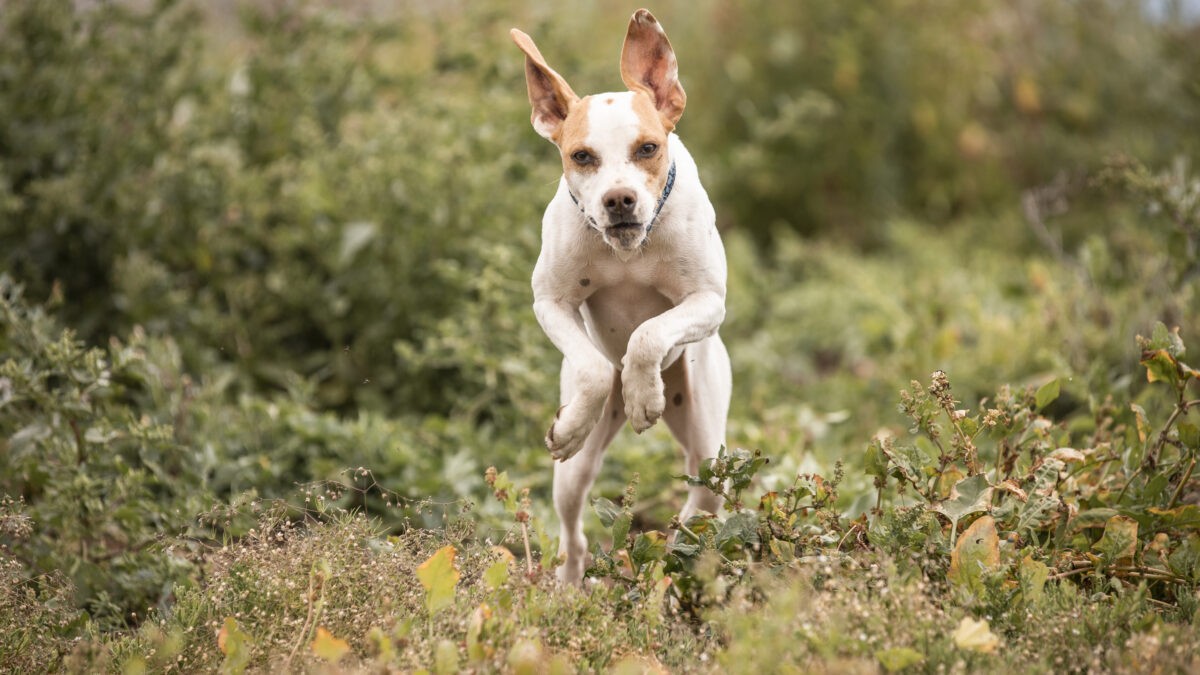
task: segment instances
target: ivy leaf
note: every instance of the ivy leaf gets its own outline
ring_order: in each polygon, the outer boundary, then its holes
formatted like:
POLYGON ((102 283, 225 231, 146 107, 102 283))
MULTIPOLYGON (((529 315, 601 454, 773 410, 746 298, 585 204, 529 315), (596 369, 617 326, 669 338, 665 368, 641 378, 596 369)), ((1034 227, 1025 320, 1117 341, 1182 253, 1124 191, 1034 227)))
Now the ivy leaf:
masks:
POLYGON ((999 539, 993 518, 986 515, 976 520, 960 537, 952 552, 948 578, 954 586, 965 589, 977 594, 983 591, 983 579, 986 572, 1000 564, 999 539))
POLYGON ((311 648, 314 655, 330 663, 336 663, 341 660, 350 649, 349 644, 344 640, 334 637, 325 627, 318 627, 316 637, 312 643, 311 648))
POLYGON ((456 584, 460 577, 460 572, 454 567, 454 561, 457 551, 452 545, 448 545, 437 551, 430 559, 418 566, 416 573, 421 584, 426 590, 426 605, 431 615, 452 604, 454 599, 456 584))
POLYGON ((1061 385, 1059 379, 1056 378, 1038 388, 1035 395, 1035 404, 1038 411, 1040 411, 1058 398, 1060 394, 1061 385))

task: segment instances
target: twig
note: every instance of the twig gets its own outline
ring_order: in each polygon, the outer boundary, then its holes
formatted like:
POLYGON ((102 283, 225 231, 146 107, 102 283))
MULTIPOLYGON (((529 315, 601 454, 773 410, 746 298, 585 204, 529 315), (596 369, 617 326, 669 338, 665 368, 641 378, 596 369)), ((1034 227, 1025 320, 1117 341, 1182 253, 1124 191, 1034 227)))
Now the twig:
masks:
POLYGON ((527 574, 532 577, 534 573, 530 543, 529 539, 527 523, 523 521, 520 522, 525 552, 527 570, 527 574))

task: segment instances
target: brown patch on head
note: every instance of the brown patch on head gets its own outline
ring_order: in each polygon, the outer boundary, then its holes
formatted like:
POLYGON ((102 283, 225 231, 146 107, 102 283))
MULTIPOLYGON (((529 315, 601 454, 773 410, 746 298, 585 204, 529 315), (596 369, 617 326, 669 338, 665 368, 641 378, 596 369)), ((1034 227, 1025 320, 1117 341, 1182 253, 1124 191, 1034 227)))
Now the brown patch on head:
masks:
POLYGON ((586 287, 591 283, 589 278, 581 278, 579 281, 580 286, 585 287, 586 287))
POLYGON ((656 195, 661 192, 665 185, 669 167, 667 147, 669 130, 664 127, 663 120, 649 94, 644 91, 637 91, 632 98, 632 110, 639 119, 641 131, 633 146, 629 150, 630 154, 645 172, 647 176, 646 186, 650 193, 656 195), (659 149, 653 156, 646 158, 637 158, 637 152, 645 143, 655 143, 659 149))
POLYGON ((594 173, 598 168, 596 163, 581 165, 571 159, 571 155, 580 150, 592 151, 586 145, 586 141, 589 131, 588 111, 592 97, 588 96, 579 100, 572 106, 566 119, 559 129, 559 133, 555 141, 560 150, 564 172, 571 172, 594 173))
POLYGON ((674 404, 678 407, 683 405, 684 398, 682 392, 676 393, 673 399, 674 404))
POLYGON ((614 103, 615 99, 611 97, 609 97, 604 101, 606 105, 611 105, 614 103))

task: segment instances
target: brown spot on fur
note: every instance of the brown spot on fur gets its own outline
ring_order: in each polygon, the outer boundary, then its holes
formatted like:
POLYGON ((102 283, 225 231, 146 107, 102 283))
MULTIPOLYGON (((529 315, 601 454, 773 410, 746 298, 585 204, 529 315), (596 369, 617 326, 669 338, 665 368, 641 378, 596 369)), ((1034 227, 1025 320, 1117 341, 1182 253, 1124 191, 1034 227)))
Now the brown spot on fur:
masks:
POLYGON ((612 412, 612 419, 616 419, 618 416, 618 410, 614 408, 612 412))
POLYGON ((569 114, 560 127, 556 141, 561 153, 564 172, 594 173, 599 166, 595 163, 580 166, 570 156, 580 150, 590 150, 585 143, 589 131, 588 112, 592 96, 587 96, 575 102, 570 108, 569 114))
POLYGON ((583 278, 579 280, 579 282, 580 286, 585 287, 587 287, 590 283, 590 279, 588 278, 583 278))
POLYGON ((676 393, 674 397, 673 396, 673 401, 676 406, 683 406, 683 395, 680 391, 680 393, 676 393))
POLYGON ((613 104, 615 100, 611 96, 604 101, 606 105, 611 105, 613 104))
POLYGON ((665 186, 669 167, 668 156, 668 130, 664 126, 663 121, 649 94, 643 91, 634 92, 632 107, 640 122, 641 134, 629 149, 630 155, 642 168, 647 175, 646 188, 652 194, 659 194, 665 186), (659 146, 657 153, 649 158, 638 158, 637 151, 647 143, 653 143, 659 146))

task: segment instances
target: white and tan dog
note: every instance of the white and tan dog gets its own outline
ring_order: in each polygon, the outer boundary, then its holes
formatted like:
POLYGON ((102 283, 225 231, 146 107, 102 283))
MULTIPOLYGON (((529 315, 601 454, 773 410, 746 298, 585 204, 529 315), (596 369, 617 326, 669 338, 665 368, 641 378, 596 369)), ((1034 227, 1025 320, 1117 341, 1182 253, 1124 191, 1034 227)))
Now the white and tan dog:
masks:
MULTIPOLYGON (((578 97, 559 74, 549 67, 528 35, 513 28, 511 35, 526 57, 526 75, 534 129, 559 147, 564 173, 542 220, 542 249, 533 274, 534 310, 545 333, 564 355, 561 373, 561 407, 544 439, 555 460, 554 501, 561 524, 559 579, 576 585, 582 579, 588 547, 582 528, 583 508, 607 447, 627 418, 639 434, 662 417, 684 450, 688 472, 695 476, 702 461, 715 456, 724 440, 731 389, 729 356, 717 333, 725 314, 726 262, 712 206, 700 182, 695 162, 673 131, 685 108, 686 95, 678 80, 676 56, 662 28, 649 11, 641 9, 631 18, 621 55, 621 77, 630 91, 578 97)), ((720 499, 706 488, 693 487, 680 516, 684 521, 698 510, 716 512, 720 499)))

